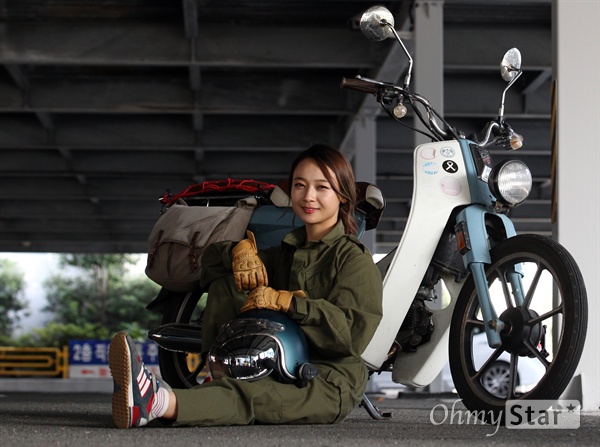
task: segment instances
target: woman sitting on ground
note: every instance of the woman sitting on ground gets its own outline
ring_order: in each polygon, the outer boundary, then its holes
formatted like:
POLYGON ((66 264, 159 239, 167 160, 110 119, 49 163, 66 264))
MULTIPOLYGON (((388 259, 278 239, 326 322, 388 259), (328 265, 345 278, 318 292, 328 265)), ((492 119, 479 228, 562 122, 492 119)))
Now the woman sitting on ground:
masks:
POLYGON ((271 375, 256 381, 247 381, 225 377, 188 389, 173 389, 146 369, 135 349, 134 343, 126 333, 118 333, 111 342, 109 363, 115 384, 112 407, 113 419, 118 427, 126 428, 144 425, 154 419, 173 425, 216 425, 337 423, 343 420, 359 403, 366 389, 368 370, 361 357, 380 321, 382 313, 382 279, 369 251, 356 237, 357 227, 354 219, 356 188, 351 165, 339 150, 323 145, 315 145, 299 154, 291 166, 288 191, 294 213, 304 224, 284 237, 280 246, 258 251, 252 237, 238 242, 218 242, 206 249, 202 261, 203 276, 200 285, 210 285, 209 296, 203 319, 203 351, 208 351, 217 338, 221 326, 245 311, 253 309, 270 309, 282 312, 298 323, 307 339, 310 363, 318 369, 318 375, 302 387, 280 381, 271 375))

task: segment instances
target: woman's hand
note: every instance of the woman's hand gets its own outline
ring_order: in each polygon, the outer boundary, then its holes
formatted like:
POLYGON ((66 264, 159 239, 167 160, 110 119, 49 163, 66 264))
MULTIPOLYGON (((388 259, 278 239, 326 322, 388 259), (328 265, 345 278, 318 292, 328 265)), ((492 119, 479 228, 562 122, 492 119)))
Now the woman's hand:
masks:
POLYGON ((268 285, 268 278, 265 267, 258 254, 255 238, 252 232, 248 230, 247 235, 248 238, 241 241, 232 249, 232 268, 236 286, 238 291, 255 289, 256 287, 268 285))
POLYGON ((244 312, 253 309, 267 309, 289 313, 294 311, 292 304, 293 298, 306 298, 305 293, 301 290, 291 292, 291 291, 280 290, 278 291, 270 287, 261 286, 256 288, 249 293, 245 304, 240 311, 244 312))

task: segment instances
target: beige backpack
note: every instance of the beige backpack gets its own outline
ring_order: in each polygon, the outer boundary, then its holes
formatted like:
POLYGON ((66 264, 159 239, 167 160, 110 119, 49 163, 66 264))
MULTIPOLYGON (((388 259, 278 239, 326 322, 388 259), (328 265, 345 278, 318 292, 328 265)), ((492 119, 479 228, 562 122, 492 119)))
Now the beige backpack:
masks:
POLYGON ((245 232, 257 202, 254 198, 241 199, 232 207, 210 206, 187 206, 184 201, 179 201, 168 208, 159 218, 152 230, 148 240, 150 246, 145 273, 152 280, 169 290, 180 292, 187 292, 196 289, 201 273, 200 263, 203 252, 213 242, 225 240, 240 240, 244 238, 245 232))

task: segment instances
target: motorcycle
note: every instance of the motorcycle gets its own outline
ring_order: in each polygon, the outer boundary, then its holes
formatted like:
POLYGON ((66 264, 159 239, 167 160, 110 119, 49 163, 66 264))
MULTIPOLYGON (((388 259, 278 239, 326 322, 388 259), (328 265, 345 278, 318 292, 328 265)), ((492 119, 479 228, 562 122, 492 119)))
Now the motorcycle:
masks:
MULTIPOLYGON (((422 124, 431 141, 414 149, 414 184, 411 210, 403 235, 396 248, 377 263, 383 277, 383 319, 362 356, 372 375, 391 370, 393 382, 419 388, 431 384, 448 361, 456 390, 466 408, 488 423, 504 422, 507 400, 554 400, 560 397, 574 374, 584 346, 587 324, 587 299, 584 281, 576 262, 566 249, 550 238, 534 234, 517 234, 508 213, 527 199, 532 187, 532 174, 523 162, 513 159, 494 164, 490 151, 493 147, 517 151, 524 141, 504 119, 504 99, 507 91, 522 74, 520 52, 515 47, 506 53, 501 64, 501 75, 508 84, 503 91, 498 116, 487 123, 481 132, 467 137, 448 123, 431 105, 426 98, 410 90, 412 58, 394 28, 394 17, 385 7, 377 6, 365 11, 360 22, 361 30, 368 38, 379 41, 394 37, 410 62, 403 86, 362 77, 342 78, 341 87, 373 95, 390 118, 400 123, 410 110, 422 124), (504 392, 493 392, 485 383, 486 373, 495 368, 501 355, 510 358, 504 392), (525 387, 519 381, 518 366, 529 362, 543 365, 536 384, 525 387), (485 334, 489 351, 486 360, 474 354, 474 336, 485 334)), ((174 292, 163 288, 148 309, 163 313, 163 325, 148 334, 160 345, 159 366, 164 379, 176 388, 197 386, 204 363, 190 364, 188 354, 199 352, 202 309, 207 298, 206 291, 198 287, 190 292, 174 292)), ((294 225, 291 211, 282 219, 281 209, 270 200, 271 190, 245 194, 255 198, 258 204, 247 227, 256 234, 259 245, 275 245, 294 225)), ((383 197, 373 200, 365 199, 357 216, 362 230, 375 228, 383 208, 383 197)), ((186 198, 189 203, 230 205, 240 198, 235 194, 203 193, 186 198)), ((376 408, 365 395, 362 405, 374 419, 390 417, 376 408)))

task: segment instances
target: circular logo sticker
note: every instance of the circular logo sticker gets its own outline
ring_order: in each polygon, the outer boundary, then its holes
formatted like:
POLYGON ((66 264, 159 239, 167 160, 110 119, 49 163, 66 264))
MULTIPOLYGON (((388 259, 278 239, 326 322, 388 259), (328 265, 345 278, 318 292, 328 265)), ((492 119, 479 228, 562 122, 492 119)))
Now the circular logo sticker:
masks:
POLYGON ((448 160, 443 162, 442 167, 445 171, 451 174, 457 173, 459 169, 458 170, 458 166, 455 161, 448 160))
POLYGON ((434 158, 435 158, 435 149, 430 147, 426 147, 421 150, 420 155, 423 159, 430 160, 434 158))
POLYGON ((425 162, 422 168, 425 173, 430 175, 434 175, 438 173, 439 171, 439 167, 437 163, 433 162, 425 162))
POLYGON ((451 147, 443 147, 440 151, 441 155, 447 158, 451 158, 454 157, 455 153, 455 150, 451 147))
POLYGON ((459 181, 454 177, 447 176, 442 178, 440 182, 440 187, 443 193, 451 196, 455 196, 460 194, 462 190, 462 187, 459 181))

